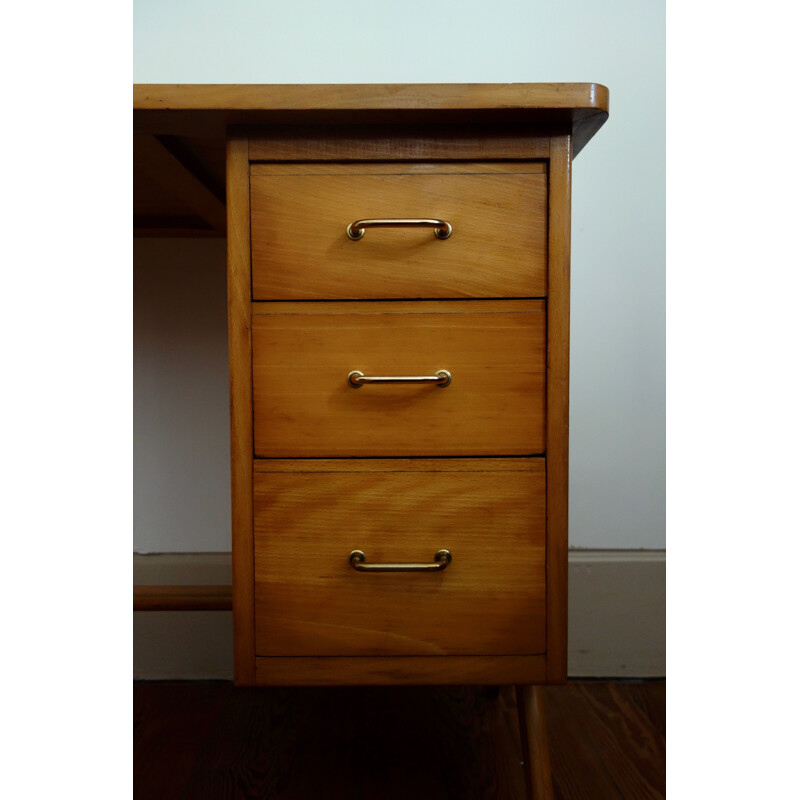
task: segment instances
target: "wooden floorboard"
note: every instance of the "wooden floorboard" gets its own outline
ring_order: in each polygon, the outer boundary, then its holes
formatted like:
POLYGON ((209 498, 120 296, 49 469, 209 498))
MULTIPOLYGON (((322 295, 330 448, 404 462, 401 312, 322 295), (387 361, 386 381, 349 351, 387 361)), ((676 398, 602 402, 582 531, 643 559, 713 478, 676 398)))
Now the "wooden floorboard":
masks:
POLYGON ((203 743, 216 723, 234 690, 230 684, 197 682, 180 684, 158 683, 134 683, 133 697, 134 745, 134 791, 136 797, 167 798, 182 797, 188 781, 197 768, 197 758, 203 743))
MULTIPOLYGON (((525 796, 514 691, 505 687, 498 693, 479 688, 441 687, 262 689, 234 688, 225 682, 134 683, 134 797, 143 800, 213 800, 267 798, 278 800, 428 800, 443 798, 463 800, 511 800, 525 796)), ((646 800, 665 797, 665 683, 579 681, 545 689, 556 800, 646 800)))

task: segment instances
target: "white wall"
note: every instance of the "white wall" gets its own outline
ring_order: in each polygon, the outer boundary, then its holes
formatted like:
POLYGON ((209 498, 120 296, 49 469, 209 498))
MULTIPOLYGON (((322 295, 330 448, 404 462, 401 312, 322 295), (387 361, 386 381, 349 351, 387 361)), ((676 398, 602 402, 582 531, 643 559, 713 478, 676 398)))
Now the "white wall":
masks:
MULTIPOLYGON (((134 81, 138 83, 191 83, 598 82, 610 87, 610 119, 575 162, 573 191, 570 539, 572 547, 661 549, 665 542, 665 4, 643 0, 563 0, 547 3, 516 0, 420 2, 289 0, 273 1, 134 0, 134 81)), ((228 550, 227 452, 223 446, 227 421, 227 385, 219 349, 225 338, 224 313, 209 311, 205 342, 214 354, 204 375, 191 348, 182 351, 190 360, 157 356, 156 340, 160 333, 152 313, 138 303, 136 335, 147 342, 136 346, 135 491, 134 546, 137 551, 228 550), (160 405, 178 409, 184 376, 204 390, 193 394, 193 421, 178 416, 177 425, 164 425, 150 412, 160 405)), ((136 243, 135 272, 199 269, 218 275, 225 253, 219 242, 154 242, 136 243)), ((173 328, 172 337, 196 336, 200 320, 186 316, 184 334, 173 328)), ((210 285, 204 302, 220 301, 210 285)), ((147 302, 161 302, 156 291, 147 302)))

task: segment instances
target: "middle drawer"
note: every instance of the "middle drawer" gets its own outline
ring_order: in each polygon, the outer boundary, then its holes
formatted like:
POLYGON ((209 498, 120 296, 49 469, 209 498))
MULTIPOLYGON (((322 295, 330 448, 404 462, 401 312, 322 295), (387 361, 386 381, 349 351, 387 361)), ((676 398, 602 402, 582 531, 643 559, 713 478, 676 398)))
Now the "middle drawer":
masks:
POLYGON ((253 303, 252 332, 254 425, 254 453, 256 457, 311 457, 524 455, 544 453, 545 438, 546 313, 544 300, 516 301, 482 301, 253 303), (445 369, 452 377, 448 386, 419 383, 369 383, 354 389, 347 377, 356 370, 368 377, 432 376, 445 369))

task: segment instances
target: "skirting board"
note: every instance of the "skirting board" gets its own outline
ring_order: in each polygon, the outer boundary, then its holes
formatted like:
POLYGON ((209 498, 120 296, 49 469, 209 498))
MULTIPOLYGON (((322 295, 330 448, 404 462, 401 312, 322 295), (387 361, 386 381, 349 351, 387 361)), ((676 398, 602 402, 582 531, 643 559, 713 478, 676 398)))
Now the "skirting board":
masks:
MULTIPOLYGON (((570 677, 638 678, 665 677, 665 609, 666 557, 664 551, 602 551, 576 550, 569 553, 569 651, 568 672, 570 677)), ((134 613, 134 679, 155 680, 233 679, 232 613, 223 611, 141 611, 134 613)), ((134 585, 230 584, 231 579, 231 554, 187 554, 134 555, 134 585)))

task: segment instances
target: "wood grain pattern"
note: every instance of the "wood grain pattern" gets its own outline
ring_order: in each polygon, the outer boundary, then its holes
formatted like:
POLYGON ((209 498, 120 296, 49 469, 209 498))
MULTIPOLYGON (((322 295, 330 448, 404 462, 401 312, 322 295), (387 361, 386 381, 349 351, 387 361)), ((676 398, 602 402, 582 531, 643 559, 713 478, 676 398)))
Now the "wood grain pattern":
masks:
MULTIPOLYGON (((260 798, 346 800, 445 800, 520 800, 525 794, 514 689, 505 686, 497 697, 480 686, 424 687, 234 688, 226 682, 134 683, 133 696, 133 796, 138 800, 253 800, 260 798)), ((546 700, 555 798, 559 800, 658 800, 665 796, 664 682, 571 682, 567 685, 541 688, 546 700)))
POLYGON ((214 730, 219 718, 229 701, 232 689, 229 684, 192 682, 182 684, 182 690, 167 682, 139 683, 133 684, 133 738, 134 780, 133 793, 136 798, 151 800, 172 800, 183 796, 183 790, 197 768, 197 754, 207 736, 214 730))
POLYGON ((544 692, 541 686, 523 685, 516 685, 516 695, 520 735, 524 764, 527 793, 531 800, 553 800, 553 789, 545 708, 544 692))
POLYGON ((275 125, 252 129, 250 152, 251 161, 313 161, 317 162, 378 161, 401 162, 501 159, 546 159, 549 155, 549 137, 531 134, 529 127, 492 126, 476 123, 462 126, 445 125, 383 126, 326 125, 322 131, 302 126, 275 125))
POLYGON ((228 319, 231 419, 231 475, 234 650, 235 680, 240 685, 252 684, 255 680, 254 659, 255 655, 254 638, 252 463, 252 384, 251 361, 250 232, 247 147, 247 138, 233 131, 229 137, 227 153, 228 269, 228 319))
POLYGON ((556 683, 566 681, 567 673, 568 545, 569 425, 569 332, 570 280, 571 137, 557 137, 551 141, 549 200, 549 247, 547 341, 547 419, 546 428, 548 463, 547 506, 547 682, 556 683))
MULTIPOLYGON (((286 176, 375 175, 461 175, 547 174, 547 162, 543 160, 534 161, 527 160, 510 162, 500 161, 496 162, 484 161, 477 163, 473 161, 407 162, 381 161, 360 163, 356 165, 344 163, 325 162, 303 163, 251 163, 250 170, 251 178, 269 178, 275 176, 286 176)), ((551 140, 547 139, 548 149, 551 140)))
POLYGON ((166 586, 146 585, 148 586, 134 586, 133 595, 133 611, 173 610, 232 610, 232 587, 214 585, 176 586, 172 585, 166 586))
MULTIPOLYGON (((224 146, 226 131, 230 126, 256 126, 253 157, 266 160, 477 159, 548 158, 550 134, 571 132, 575 156, 608 118, 608 89, 596 84, 531 84, 455 85, 268 86, 236 85, 134 85, 133 90, 133 123, 135 135, 179 137, 180 146, 191 151, 207 174, 220 177, 224 172, 224 146)), ((201 216, 189 214, 192 208, 208 199, 204 189, 183 184, 164 215, 136 206, 136 234, 150 236, 176 235, 199 236, 219 235, 224 228, 203 225, 201 216)), ((134 148, 134 197, 147 197, 147 203, 179 188, 177 183, 164 184, 164 172, 142 177, 141 157, 134 148)))
POLYGON ((154 136, 134 135, 135 174, 137 178, 135 184, 134 205, 139 215, 163 211, 164 203, 168 209, 175 203, 183 202, 185 207, 205 222, 214 231, 224 234, 226 227, 226 204, 210 190, 207 185, 154 136))
POLYGON ((293 472, 313 473, 318 472, 430 472, 482 472, 523 471, 544 472, 546 468, 546 461, 544 457, 531 457, 529 458, 496 458, 464 459, 460 458, 434 459, 427 458, 413 459, 404 458, 330 459, 258 459, 253 462, 254 473, 293 472))
POLYGON ((355 471, 347 464, 341 473, 256 473, 254 480, 256 655, 290 656, 461 655, 539 654, 544 652, 544 572, 545 472, 533 471, 450 472, 442 461, 437 472, 355 471), (354 570, 347 559, 352 549, 364 550, 368 562, 428 562, 443 547, 452 553, 452 564, 437 572, 367 573, 354 570))
POLYGON ((519 682, 542 683, 545 679, 545 658, 541 656, 450 656, 338 657, 260 657, 256 659, 256 678, 258 683, 265 686, 342 686, 463 685, 482 685, 493 683, 512 685, 519 682))
POLYGON ((271 109, 298 110, 339 109, 343 110, 386 109, 403 111, 445 109, 487 110, 492 109, 544 109, 565 110, 580 109, 608 111, 608 90, 600 84, 582 83, 535 83, 465 84, 327 84, 293 85, 173 84, 134 84, 133 89, 133 105, 135 110, 250 110, 271 109))
POLYGON ((539 83, 501 84, 275 85, 135 85, 133 91, 134 129, 141 132, 188 136, 221 137, 228 126, 239 125, 314 124, 321 125, 458 123, 462 126, 512 123, 539 132, 572 132, 574 139, 574 152, 578 152, 608 118, 609 94, 607 88, 597 84, 539 83))
POLYGON ((287 315, 328 316, 332 314, 348 314, 352 316, 372 315, 376 313, 395 314, 462 314, 475 313, 494 314, 517 313, 544 313, 546 309, 546 301, 539 299, 504 299, 470 300, 459 299, 455 300, 427 300, 423 302, 417 300, 367 301, 328 301, 324 302, 304 301, 256 302, 252 304, 252 316, 280 313, 287 315))
POLYGON ((253 306, 254 451, 258 457, 296 457, 526 455, 544 452, 545 313, 543 301, 520 301, 511 306, 496 300, 434 303, 335 303, 313 304, 260 303, 253 306), (433 385, 376 385, 352 388, 346 378, 353 369, 369 375, 432 375, 442 368, 451 371, 452 383, 444 388, 433 385), (298 306, 313 306, 308 314, 298 313, 298 306))
POLYGON ((402 164, 383 174, 363 173, 359 165, 342 174, 286 174, 285 168, 272 173, 264 166, 251 172, 251 207, 253 299, 268 300, 499 297, 543 297, 546 292, 547 180, 539 165, 534 173, 522 165, 507 166, 501 174, 496 168, 482 172, 482 165, 474 164, 468 175, 433 169, 405 172, 402 164), (347 225, 361 218, 438 218, 452 223, 454 233, 446 240, 437 239, 429 229, 369 229, 360 241, 351 241, 346 234, 347 225))
POLYGON ((665 775, 665 736, 662 724, 665 713, 665 682, 622 683, 601 681, 571 682, 566 686, 545 688, 552 768, 558 793, 561 797, 590 800, 659 800, 666 796, 665 775), (640 706, 641 697, 647 698, 647 708, 640 706))

